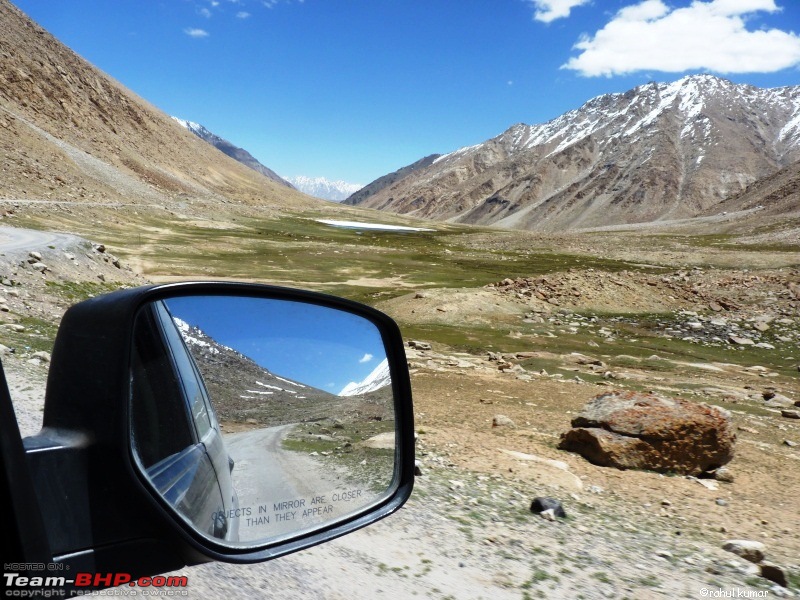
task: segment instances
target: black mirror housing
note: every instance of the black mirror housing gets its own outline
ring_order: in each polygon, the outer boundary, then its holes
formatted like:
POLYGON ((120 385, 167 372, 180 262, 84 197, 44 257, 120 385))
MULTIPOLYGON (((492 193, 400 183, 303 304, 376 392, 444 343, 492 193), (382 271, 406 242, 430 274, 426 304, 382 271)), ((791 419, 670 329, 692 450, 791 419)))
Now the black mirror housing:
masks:
POLYGON ((28 546, 48 548, 48 562, 69 564, 72 570, 129 573, 133 579, 211 560, 243 563, 258 562, 306 548, 347 533, 393 513, 409 498, 413 486, 414 454, 413 416, 409 376, 399 328, 389 317, 370 307, 323 294, 263 285, 222 282, 195 282, 159 285, 123 290, 81 302, 66 311, 57 335, 47 382, 43 427, 39 435, 23 440, 41 516, 41 528, 48 538, 28 546), (200 534, 175 514, 144 477, 131 443, 131 367, 134 324, 142 308, 157 302, 197 296, 234 297, 281 300, 331 309, 359 317, 374 325, 382 338, 391 379, 395 425, 394 474, 388 491, 375 502, 343 518, 272 540, 236 546, 200 534))

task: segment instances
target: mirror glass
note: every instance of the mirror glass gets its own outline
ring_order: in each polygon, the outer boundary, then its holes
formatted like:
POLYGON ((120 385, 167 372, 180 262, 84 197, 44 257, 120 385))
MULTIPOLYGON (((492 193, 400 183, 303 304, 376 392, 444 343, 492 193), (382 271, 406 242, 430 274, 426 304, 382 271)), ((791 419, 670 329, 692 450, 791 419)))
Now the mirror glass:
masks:
POLYGON ((394 482, 396 433, 390 370, 380 330, 369 319, 338 309, 290 300, 223 296, 186 296, 152 302, 139 311, 135 322, 131 364, 131 443, 139 467, 154 488, 181 517, 206 536, 234 545, 251 546, 272 542, 345 519, 386 498, 394 482))

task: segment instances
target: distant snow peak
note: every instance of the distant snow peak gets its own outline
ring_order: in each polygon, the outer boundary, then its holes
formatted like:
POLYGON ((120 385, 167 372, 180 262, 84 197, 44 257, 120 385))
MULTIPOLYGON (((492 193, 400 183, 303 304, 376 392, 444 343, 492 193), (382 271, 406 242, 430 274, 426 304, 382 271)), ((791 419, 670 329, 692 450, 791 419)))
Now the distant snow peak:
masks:
POLYGON ((213 135, 209 130, 200 124, 190 121, 178 118, 179 117, 170 117, 185 128, 199 137, 205 139, 213 135))
POLYGON ((350 183, 340 180, 332 181, 322 177, 316 177, 298 176, 285 178, 300 191, 312 196, 323 199, 337 202, 341 202, 363 187, 363 184, 350 183))
POLYGON ((388 359, 384 359, 362 382, 350 382, 339 392, 338 396, 353 396, 362 395, 382 388, 391 384, 390 369, 389 371, 388 359))

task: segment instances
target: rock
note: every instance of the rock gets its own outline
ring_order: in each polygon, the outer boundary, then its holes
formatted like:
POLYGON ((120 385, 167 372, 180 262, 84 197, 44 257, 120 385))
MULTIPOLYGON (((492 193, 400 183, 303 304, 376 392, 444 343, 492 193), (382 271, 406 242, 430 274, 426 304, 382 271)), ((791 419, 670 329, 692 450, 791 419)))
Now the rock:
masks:
POLYGON ((765 400, 764 406, 771 408, 786 408, 794 406, 794 401, 787 397, 780 394, 773 394, 771 398, 765 400))
POLYGON ((493 416, 492 425, 493 428, 500 427, 505 427, 516 428, 515 422, 510 418, 501 414, 493 416))
POLYGON ((779 566, 769 563, 764 563, 760 565, 760 576, 785 588, 788 588, 788 581, 785 572, 779 566))
POLYGON ((420 350, 431 350, 431 344, 426 342, 412 340, 408 342, 408 346, 415 349, 420 350))
POLYGON ((39 359, 43 362, 48 363, 51 361, 51 357, 50 353, 43 351, 39 351, 32 354, 33 358, 39 359))
POLYGON ((753 326, 753 328, 760 332, 765 332, 769 330, 770 326, 766 323, 762 321, 757 321, 753 326))
POLYGON ((36 251, 30 251, 29 254, 29 262, 31 263, 40 262, 42 259, 42 254, 36 251))
POLYGON ((714 477, 717 481, 721 481, 727 483, 733 483, 735 479, 733 474, 729 468, 723 466, 717 469, 712 473, 714 477))
POLYGON ((745 346, 752 346, 756 343, 751 339, 746 337, 738 336, 732 334, 728 336, 728 341, 734 345, 745 346))
POLYGON ((414 296, 414 299, 423 299, 426 297, 423 293, 419 292, 416 292, 414 296))
POLYGON ((535 514, 540 514, 547 511, 552 511, 552 513, 555 517, 566 518, 566 514, 561 503, 556 499, 548 497, 535 497, 530 506, 530 511, 535 514))
POLYGON ((748 540, 728 540, 722 546, 723 550, 733 553, 744 559, 754 563, 758 563, 764 560, 765 556, 765 545, 760 542, 748 540))
POLYGON ((781 415, 785 418, 796 419, 800 419, 800 411, 796 410, 781 410, 781 415))
POLYGON ((418 460, 415 461, 414 471, 414 475, 418 477, 423 475, 422 469, 421 466, 421 462, 418 460))
POLYGON ((45 264, 41 262, 35 262, 30 266, 35 270, 44 273, 49 270, 49 267, 45 264))
POLYGON ((785 440, 784 439, 783 444, 788 447, 793 448, 798 446, 798 443, 795 442, 790 440, 785 440))
POLYGON ((556 521, 557 516, 556 515, 554 510, 552 509, 548 509, 539 513, 538 512, 539 516, 549 521, 556 521))
POLYGON ((721 467, 732 459, 736 436, 730 414, 722 409, 677 398, 670 398, 656 394, 625 391, 604 393, 592 399, 572 422, 573 429, 562 435, 558 448, 580 454, 592 463, 622 469, 641 469, 695 476, 721 467))

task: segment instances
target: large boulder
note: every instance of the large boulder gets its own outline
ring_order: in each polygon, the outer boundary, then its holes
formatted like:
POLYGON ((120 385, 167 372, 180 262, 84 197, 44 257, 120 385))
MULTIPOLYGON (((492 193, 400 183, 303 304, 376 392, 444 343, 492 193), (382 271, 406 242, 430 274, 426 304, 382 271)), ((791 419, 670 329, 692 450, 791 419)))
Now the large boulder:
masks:
POLYGON ((651 393, 627 392, 611 392, 594 397, 572 421, 572 429, 561 436, 560 449, 578 453, 591 462, 603 466, 611 466, 623 469, 642 469, 695 476, 716 469, 732 460, 736 437, 729 412, 722 409, 677 398, 671 398, 651 393))

